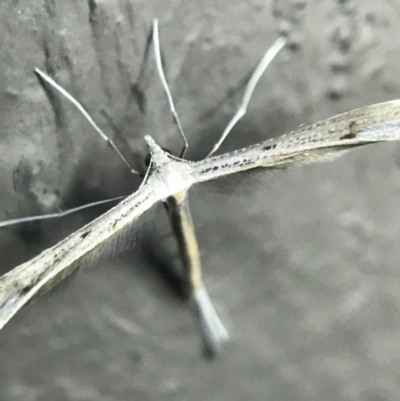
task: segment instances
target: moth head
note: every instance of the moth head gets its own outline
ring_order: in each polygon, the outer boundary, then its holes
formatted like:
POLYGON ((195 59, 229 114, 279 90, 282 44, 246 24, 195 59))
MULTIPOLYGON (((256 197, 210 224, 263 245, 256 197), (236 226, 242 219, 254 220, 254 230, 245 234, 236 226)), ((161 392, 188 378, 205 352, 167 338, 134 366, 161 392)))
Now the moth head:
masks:
POLYGON ((161 148, 150 136, 146 136, 145 139, 148 145, 149 149, 149 153, 146 157, 145 159, 145 163, 147 167, 151 164, 149 163, 152 162, 155 167, 160 166, 170 161, 170 159, 168 155, 172 153, 169 150, 161 148))
MULTIPOLYGON (((144 162, 146 167, 148 168, 150 164, 152 157, 150 151, 146 156, 144 162)), ((161 148, 165 153, 172 154, 172 153, 169 149, 165 148, 161 148)))

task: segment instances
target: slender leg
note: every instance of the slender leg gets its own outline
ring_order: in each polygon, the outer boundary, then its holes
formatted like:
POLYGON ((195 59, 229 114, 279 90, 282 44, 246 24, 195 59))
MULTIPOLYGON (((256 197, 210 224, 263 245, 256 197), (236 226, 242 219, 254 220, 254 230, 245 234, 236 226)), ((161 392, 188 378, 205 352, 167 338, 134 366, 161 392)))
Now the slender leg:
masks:
POLYGON ((201 268, 200 255, 188 202, 187 190, 176 194, 170 197, 166 201, 166 205, 178 244, 191 298, 194 303, 195 312, 200 324, 204 345, 207 352, 211 357, 218 354, 221 349, 223 344, 228 341, 229 335, 219 318, 213 306, 203 283, 201 275, 201 268))
POLYGON ((266 69, 279 52, 284 46, 286 42, 285 38, 279 37, 275 42, 267 51, 257 66, 252 75, 247 85, 243 96, 242 101, 237 111, 228 124, 217 143, 213 147, 211 151, 207 154, 206 158, 210 157, 214 153, 216 152, 233 128, 240 119, 246 114, 248 105, 251 99, 254 90, 259 80, 266 69))
POLYGON ((158 24, 158 20, 156 18, 153 22, 153 39, 155 56, 158 73, 164 90, 167 96, 168 101, 169 105, 173 118, 174 122, 177 126, 184 143, 180 156, 182 158, 183 158, 188 148, 188 142, 184 133, 176 110, 174 104, 165 76, 162 65, 161 56, 160 46, 159 41, 158 24))
POLYGON ((122 200, 127 196, 120 196, 118 197, 112 198, 100 201, 98 201, 83 205, 77 207, 62 211, 41 215, 31 216, 19 218, 0 221, 0 227, 10 226, 22 223, 43 220, 55 218, 60 218, 85 209, 105 204, 122 200))
POLYGON ((131 167, 127 161, 121 153, 115 144, 98 126, 94 121, 89 114, 84 108, 81 103, 76 100, 73 96, 62 87, 58 84, 50 77, 39 69, 35 68, 36 73, 42 80, 46 82, 59 92, 76 107, 101 137, 114 151, 118 155, 125 165, 129 168, 132 173, 141 176, 143 175, 131 167))

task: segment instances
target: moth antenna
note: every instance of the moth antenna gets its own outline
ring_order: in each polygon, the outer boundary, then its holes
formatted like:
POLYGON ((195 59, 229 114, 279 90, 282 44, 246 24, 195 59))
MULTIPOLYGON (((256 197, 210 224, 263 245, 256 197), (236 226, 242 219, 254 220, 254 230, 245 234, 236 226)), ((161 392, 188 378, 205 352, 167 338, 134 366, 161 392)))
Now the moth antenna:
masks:
POLYGON ((223 132, 219 140, 213 147, 206 157, 207 158, 216 152, 233 128, 242 117, 246 114, 248 105, 250 101, 255 88, 259 80, 263 74, 266 69, 284 46, 286 43, 286 39, 280 36, 271 47, 267 51, 255 69, 246 87, 241 103, 238 108, 236 112, 223 132))
POLYGON ((50 85, 59 92, 76 107, 101 137, 110 146, 132 173, 138 175, 142 177, 143 175, 139 172, 131 167, 125 158, 119 150, 113 141, 101 130, 88 113, 79 101, 78 101, 68 92, 62 87, 58 84, 49 76, 38 68, 35 68, 34 71, 39 77, 50 85))
POLYGON ((173 99, 166 80, 162 64, 160 47, 159 38, 158 23, 158 19, 153 19, 153 40, 155 56, 156 64, 158 73, 164 90, 167 96, 168 101, 171 113, 172 113, 174 123, 177 125, 180 134, 182 138, 184 143, 180 156, 182 158, 184 157, 189 145, 186 137, 184 133, 176 110, 174 104, 173 99))

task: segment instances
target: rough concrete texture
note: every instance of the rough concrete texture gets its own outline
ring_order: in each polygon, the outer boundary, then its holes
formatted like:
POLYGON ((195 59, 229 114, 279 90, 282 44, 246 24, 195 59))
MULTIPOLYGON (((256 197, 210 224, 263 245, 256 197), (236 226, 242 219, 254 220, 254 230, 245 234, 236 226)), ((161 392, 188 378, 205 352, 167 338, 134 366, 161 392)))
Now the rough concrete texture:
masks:
MULTIPOLYGON (((220 358, 210 362, 201 357, 200 343, 190 311, 159 272, 165 266, 179 265, 162 208, 148 220, 142 251, 130 251, 81 273, 61 291, 24 309, 0 333, 0 401, 95 400, 339 400, 392 401, 400 398, 400 213, 399 144, 389 144, 364 148, 334 162, 281 172, 257 174, 253 186, 251 174, 240 178, 242 189, 223 183, 196 189, 191 198, 207 285, 221 315, 232 333, 232 341, 220 358)), ((280 33, 288 36, 289 44, 266 73, 258 87, 247 116, 239 124, 222 150, 232 149, 356 107, 400 97, 400 4, 390 0, 285 1, 171 1, 97 0, 81 1, 43 0, 0 2, 0 138, 0 214, 4 218, 47 212, 134 191, 140 181, 132 177, 73 107, 40 84, 32 71, 35 66, 47 71, 84 103, 96 121, 111 135, 134 167, 143 169, 144 134, 152 134, 158 142, 177 153, 181 145, 155 71, 152 56, 144 63, 144 53, 151 20, 158 15, 166 72, 190 145, 189 159, 200 158, 206 153, 234 111, 246 78, 266 49, 280 33)), ((0 234, 2 274, 52 244, 102 211, 95 210, 63 220, 2 230, 0 234)))

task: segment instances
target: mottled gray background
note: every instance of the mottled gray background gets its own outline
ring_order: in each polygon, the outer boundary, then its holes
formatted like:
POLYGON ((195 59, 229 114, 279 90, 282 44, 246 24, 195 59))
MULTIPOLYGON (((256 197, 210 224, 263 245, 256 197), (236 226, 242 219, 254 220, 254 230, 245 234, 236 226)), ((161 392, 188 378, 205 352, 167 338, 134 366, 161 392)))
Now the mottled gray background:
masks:
MULTIPOLYGON (((165 266, 180 266, 161 207, 143 225, 142 246, 84 271, 60 291, 24 309, 0 333, 0 401, 107 400, 339 400, 392 401, 400 398, 400 193, 399 144, 387 144, 362 149, 332 163, 257 175, 255 184, 250 184, 251 174, 241 178, 241 189, 235 189, 236 181, 196 189, 191 198, 208 288, 224 321, 232 333, 232 342, 218 360, 211 362, 201 358, 201 346, 190 311, 159 272, 165 266)), ((159 17, 166 72, 191 147, 188 157, 196 160, 204 155, 234 112, 246 79, 267 47, 281 34, 286 34, 290 42, 259 83, 247 116, 239 124, 222 150, 232 149, 359 106, 400 97, 400 2, 396 0, 278 1, 191 0, 187 1, 92 0, 84 1, 42 0, 1 1, 0 7, 0 218, 43 213, 133 191, 138 184, 72 106, 42 87, 32 72, 34 67, 43 68, 82 101, 135 167, 141 168, 146 148, 143 136, 148 133, 176 153, 181 145, 150 57, 143 65, 144 50, 152 18, 159 17)), ((1 269, 4 273, 102 212, 98 209, 60 221, 18 227, 0 231, 1 269)))

